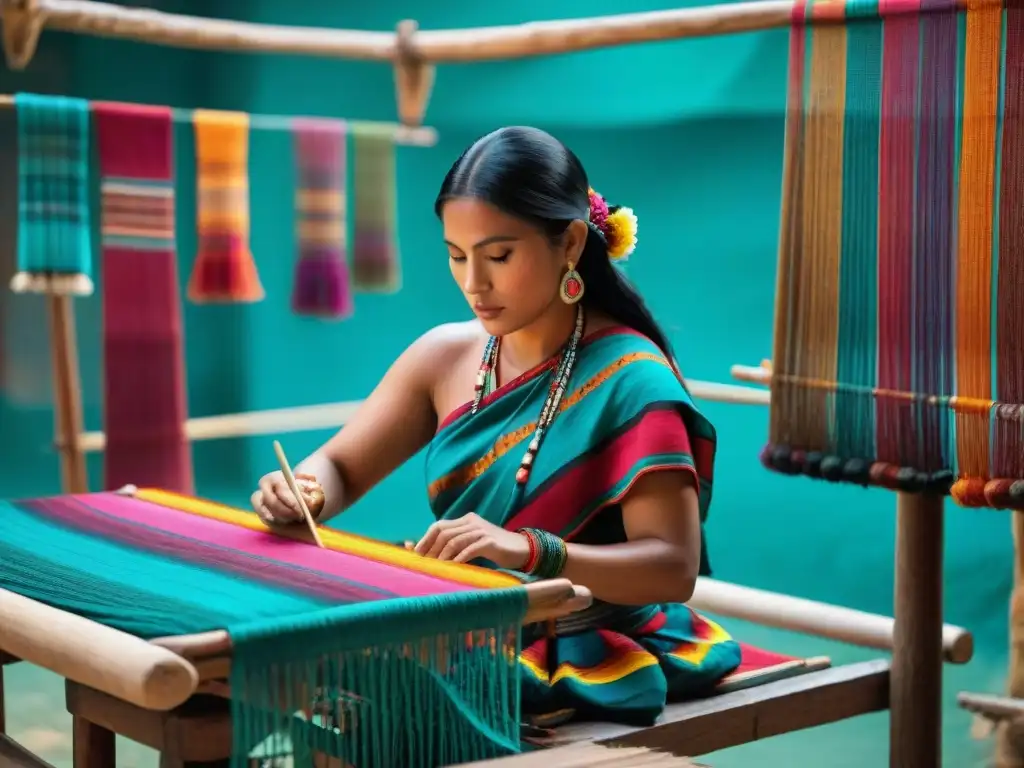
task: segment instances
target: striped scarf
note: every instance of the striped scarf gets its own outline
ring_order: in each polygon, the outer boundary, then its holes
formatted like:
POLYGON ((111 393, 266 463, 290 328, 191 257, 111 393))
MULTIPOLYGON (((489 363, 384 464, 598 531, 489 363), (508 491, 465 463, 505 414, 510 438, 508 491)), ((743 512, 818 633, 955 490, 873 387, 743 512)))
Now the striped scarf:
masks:
POLYGON ((103 267, 102 272, 105 460, 105 487, 113 489, 128 484, 149 485, 191 494, 193 483, 190 447, 183 428, 187 416, 181 308, 175 245, 173 139, 173 115, 168 108, 105 103, 94 104, 101 182, 103 267))
POLYGON ((197 176, 197 213, 199 248, 188 286, 188 298, 196 303, 215 302, 255 302, 264 299, 264 293, 250 248, 250 220, 248 166, 249 116, 244 113, 196 110, 193 115, 196 138, 197 176))
POLYGON ((20 93, 15 96, 19 157, 18 168, 19 200, 17 272, 11 283, 12 291, 88 296, 93 290, 89 198, 88 187, 90 140, 90 119, 88 102, 81 99, 20 93))
POLYGON ((346 140, 345 125, 337 121, 313 120, 296 120, 293 125, 297 180, 296 197, 298 253, 292 296, 292 308, 296 314, 324 318, 341 319, 351 316, 353 309, 346 258, 346 211, 345 184, 346 140))
POLYGON ((364 292, 388 293, 397 291, 401 284, 401 276, 397 238, 397 210, 395 149, 392 136, 386 132, 363 128, 354 132, 355 162, 355 218, 353 271, 356 290, 364 292))

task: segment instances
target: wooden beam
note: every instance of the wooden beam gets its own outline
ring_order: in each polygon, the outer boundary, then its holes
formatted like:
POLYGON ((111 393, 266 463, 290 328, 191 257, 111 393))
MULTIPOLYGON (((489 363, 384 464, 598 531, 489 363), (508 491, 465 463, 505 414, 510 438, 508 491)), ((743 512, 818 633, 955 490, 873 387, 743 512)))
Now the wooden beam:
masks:
POLYGON ((889 661, 876 660, 827 669, 687 703, 670 704, 654 726, 646 728, 604 723, 580 723, 558 727, 551 738, 544 741, 544 746, 554 746, 582 741, 649 748, 679 755, 701 755, 768 737, 834 722, 863 714, 887 709, 889 702, 889 661))
MULTIPOLYGON (((428 64, 525 58, 676 39, 737 33, 789 26, 794 6, 793 0, 763 0, 694 8, 622 14, 582 19, 558 20, 471 29, 419 31, 412 35, 405 50, 428 64)), ((400 58, 398 35, 391 32, 284 26, 203 18, 85 0, 35 0, 34 8, 46 28, 108 38, 117 38, 172 47, 232 51, 251 51, 394 62, 400 58)), ((1 8, 20 0, 0 0, 1 8)))
POLYGON ((4 768, 54 768, 51 764, 39 758, 8 736, 0 733, 0 765, 4 768))
POLYGON ((1024 718, 1024 700, 1011 697, 980 693, 960 692, 957 697, 959 707, 993 721, 999 721, 1007 719, 1024 718))
POLYGON ((524 754, 469 763, 460 763, 457 768, 638 768, 704 768, 684 757, 675 756, 644 748, 612 747, 588 743, 582 743, 546 750, 529 752, 524 754))
MULTIPOLYGON (((322 429, 340 429, 361 407, 363 400, 290 407, 268 410, 190 418, 184 424, 186 435, 190 442, 256 435, 276 435, 322 429)), ((747 387, 688 379, 687 385, 693 397, 702 400, 743 405, 768 405, 770 394, 766 391, 747 387)), ((105 434, 101 431, 83 432, 78 438, 79 448, 86 453, 103 452, 106 446, 105 434)))
MULTIPOLYGON (((888 651, 894 651, 895 620, 889 617, 702 577, 698 579, 694 594, 688 604, 695 609, 716 615, 748 621, 761 625, 808 634, 858 646, 888 651)), ((944 661, 956 664, 967 664, 973 656, 973 637, 967 629, 953 625, 943 624, 941 632, 941 642, 944 661)))

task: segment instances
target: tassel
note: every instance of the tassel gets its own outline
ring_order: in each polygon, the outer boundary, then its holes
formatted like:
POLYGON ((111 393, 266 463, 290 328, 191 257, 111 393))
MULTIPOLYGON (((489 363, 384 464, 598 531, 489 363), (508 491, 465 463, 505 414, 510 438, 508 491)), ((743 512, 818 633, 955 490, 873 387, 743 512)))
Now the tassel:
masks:
POLYGON ((17 112, 19 207, 18 224, 17 271, 11 282, 11 289, 17 293, 44 293, 80 296, 92 295, 93 290, 88 177, 89 173, 90 127, 88 102, 82 99, 18 93, 14 100, 17 112))
POLYGON ((401 282, 397 237, 397 215, 395 149, 391 133, 363 129, 354 132, 355 162, 355 221, 353 271, 356 290, 364 292, 389 293, 399 290, 401 282))
POLYGON ((184 427, 187 416, 181 307, 176 256, 172 110, 167 108, 96 102, 94 106, 101 180, 102 283, 105 461, 104 487, 111 490, 125 485, 152 486, 188 494, 194 492, 190 449, 184 427))
POLYGON ((198 227, 199 248, 188 287, 188 298, 195 303, 218 302, 254 302, 262 300, 265 295, 250 248, 250 222, 248 166, 249 116, 244 113, 197 110, 193 113, 196 134, 198 227))
POLYGON ((298 253, 292 296, 292 309, 298 315, 335 319, 351 317, 353 310, 346 251, 345 183, 346 137, 344 124, 337 121, 297 120, 293 123, 298 184, 296 194, 298 253))

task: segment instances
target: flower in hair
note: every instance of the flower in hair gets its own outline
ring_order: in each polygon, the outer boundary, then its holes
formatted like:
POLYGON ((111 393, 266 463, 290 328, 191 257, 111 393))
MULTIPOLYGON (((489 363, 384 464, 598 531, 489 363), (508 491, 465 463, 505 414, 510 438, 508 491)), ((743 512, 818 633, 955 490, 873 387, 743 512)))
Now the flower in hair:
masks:
POLYGON ((605 224, 609 213, 609 209, 607 204, 603 197, 592 188, 588 190, 590 209, 589 220, 593 224, 604 234, 605 224))
POLYGON ((609 206, 604 198, 592 188, 588 190, 590 205, 589 221, 600 233, 606 244, 610 258, 614 260, 623 260, 634 252, 637 241, 638 221, 632 209, 618 206, 609 206))
POLYGON ((605 234, 609 257, 613 260, 627 259, 633 252, 637 244, 638 220, 632 209, 625 207, 616 207, 611 209, 607 218, 605 228, 605 234))

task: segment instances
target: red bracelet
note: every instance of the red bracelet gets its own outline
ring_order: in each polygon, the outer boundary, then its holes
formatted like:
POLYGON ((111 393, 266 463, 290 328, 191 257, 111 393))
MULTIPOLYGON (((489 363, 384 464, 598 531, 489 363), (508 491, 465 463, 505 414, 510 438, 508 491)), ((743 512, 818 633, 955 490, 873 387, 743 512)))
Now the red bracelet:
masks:
POLYGON ((527 531, 519 531, 527 539, 529 550, 528 557, 523 567, 523 572, 527 573, 531 573, 536 566, 539 550, 537 542, 532 534, 527 531))

